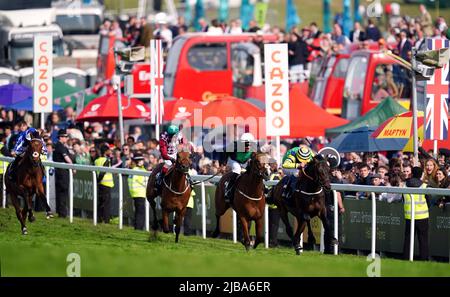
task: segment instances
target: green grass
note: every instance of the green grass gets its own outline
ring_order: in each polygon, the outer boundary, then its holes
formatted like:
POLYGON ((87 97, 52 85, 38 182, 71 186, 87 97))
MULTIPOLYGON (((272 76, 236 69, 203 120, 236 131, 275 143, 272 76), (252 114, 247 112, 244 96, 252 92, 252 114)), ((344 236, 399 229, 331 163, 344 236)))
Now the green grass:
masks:
MULTIPOLYGON (((301 26, 309 24, 313 21, 317 22, 322 28, 322 0, 295 0, 297 11, 302 20, 301 26)), ((267 21, 271 24, 275 24, 284 27, 285 17, 285 10, 286 0, 270 0, 267 17, 267 21)), ((106 9, 110 10, 119 11, 121 7, 125 9, 130 8, 137 8, 138 4, 138 0, 105 0, 106 9)), ((415 17, 419 15, 418 4, 404 4, 403 1, 397 1, 401 6, 401 14, 415 17)), ((437 10, 434 8, 427 8, 434 20, 439 15, 443 16, 448 22, 450 19, 450 8, 437 10)), ((343 0, 332 0, 331 3, 332 16, 338 12, 342 12, 343 8, 343 0)), ((212 19, 217 17, 217 11, 214 9, 206 12, 208 18, 212 19)), ((230 18, 235 18, 239 17, 239 9, 230 9, 230 18)), ((370 2, 365 0, 360 0, 360 4, 366 5, 370 2)), ((381 0, 382 5, 383 4, 394 1, 391 0, 381 0)), ((180 3, 176 0, 175 3, 180 3)), ((353 1, 351 1, 352 5, 353 7, 353 1)))
MULTIPOLYGON (((241 244, 234 244, 230 241, 221 239, 205 239, 195 236, 187 237, 181 236, 179 245, 174 243, 174 234, 159 234, 157 239, 149 240, 149 234, 126 227, 122 230, 118 230, 117 225, 103 225, 93 226, 91 221, 75 218, 72 225, 65 219, 46 220, 41 213, 36 215, 38 221, 28 224, 29 235, 23 236, 20 232, 20 226, 12 209, 0 209, 0 255, 2 276, 65 276, 67 265, 66 258, 69 253, 78 253, 81 258, 81 276, 88 276, 366 276, 367 261, 365 257, 346 255, 335 256, 306 251, 300 256, 296 256, 293 250, 287 248, 265 249, 261 246, 257 249, 246 252, 241 244)), ((450 276, 449 265, 444 263, 410 262, 390 259, 381 259, 381 276, 450 276)))

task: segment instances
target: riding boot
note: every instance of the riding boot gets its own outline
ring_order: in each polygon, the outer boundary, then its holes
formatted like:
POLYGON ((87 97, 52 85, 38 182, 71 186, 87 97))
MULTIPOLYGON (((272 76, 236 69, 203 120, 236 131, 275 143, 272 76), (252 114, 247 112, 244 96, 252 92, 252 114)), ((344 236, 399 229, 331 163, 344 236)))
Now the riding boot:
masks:
POLYGON ((226 182, 225 187, 225 201, 228 202, 232 202, 232 198, 234 197, 235 184, 236 180, 239 175, 237 173, 233 173, 233 174, 228 182, 226 182))
POLYGON ((9 175, 8 175, 10 180, 13 181, 17 180, 16 179, 16 175, 17 167, 19 163, 22 158, 20 155, 17 155, 13 162, 11 163, 9 175))
POLYGON ((162 191, 162 187, 164 176, 165 178, 165 174, 164 170, 162 170, 157 174, 156 183, 156 191, 158 195, 161 195, 162 191))

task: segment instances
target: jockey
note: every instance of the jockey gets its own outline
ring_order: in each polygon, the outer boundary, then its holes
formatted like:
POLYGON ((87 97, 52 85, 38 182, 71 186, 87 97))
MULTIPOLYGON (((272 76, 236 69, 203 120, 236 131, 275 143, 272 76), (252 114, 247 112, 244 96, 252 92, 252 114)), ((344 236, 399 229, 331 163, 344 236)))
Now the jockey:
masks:
POLYGON ((234 192, 234 184, 237 178, 245 168, 249 159, 251 158, 252 154, 256 149, 251 147, 256 144, 255 137, 250 133, 244 133, 239 140, 234 142, 231 150, 226 149, 229 154, 227 162, 227 167, 229 167, 233 173, 229 181, 225 185, 225 195, 227 202, 233 196, 234 192))
POLYGON ((290 149, 283 158, 282 163, 282 167, 285 174, 288 178, 287 177, 287 182, 284 186, 283 195, 284 198, 289 198, 296 189, 297 185, 298 170, 305 167, 313 158, 315 155, 313 151, 307 145, 302 144, 297 147, 290 149))
POLYGON ((162 181, 165 175, 169 169, 176 161, 178 150, 178 145, 183 143, 183 139, 182 135, 179 130, 179 127, 175 125, 170 125, 160 136, 159 145, 161 156, 164 161, 164 165, 160 173, 157 174, 156 181, 156 185, 157 189, 161 189, 162 181))
MULTIPOLYGON (((39 138, 42 143, 42 149, 41 154, 47 156, 47 150, 46 145, 40 136, 39 131, 32 127, 28 127, 28 124, 24 121, 20 121, 19 126, 20 132, 14 147, 12 154, 15 158, 11 165, 10 172, 9 176, 11 180, 15 180, 16 176, 16 168, 23 156, 26 151, 28 146, 30 142, 33 138, 39 138)), ((45 171, 41 163, 41 168, 45 171)))

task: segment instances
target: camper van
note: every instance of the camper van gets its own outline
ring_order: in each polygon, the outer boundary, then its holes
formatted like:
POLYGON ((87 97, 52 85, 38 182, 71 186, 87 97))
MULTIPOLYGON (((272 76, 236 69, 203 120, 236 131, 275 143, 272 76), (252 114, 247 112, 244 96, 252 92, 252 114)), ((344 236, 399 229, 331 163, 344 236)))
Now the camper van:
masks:
POLYGON ((53 9, 49 8, 44 9, 5 10, 0 11, 0 64, 7 67, 20 68, 32 65, 33 55, 33 44, 34 36, 38 34, 50 34, 53 38, 53 52, 55 56, 64 56, 63 35, 61 28, 57 25, 53 24, 54 18, 54 14, 53 9))

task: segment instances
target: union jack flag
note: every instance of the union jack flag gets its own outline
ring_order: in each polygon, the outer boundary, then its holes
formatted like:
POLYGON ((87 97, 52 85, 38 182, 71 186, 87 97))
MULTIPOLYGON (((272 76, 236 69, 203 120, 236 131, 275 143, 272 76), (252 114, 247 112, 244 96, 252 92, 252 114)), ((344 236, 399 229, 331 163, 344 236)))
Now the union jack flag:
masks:
POLYGON ((163 58, 162 43, 160 39, 152 39, 150 42, 150 75, 151 97, 151 124, 162 124, 162 121, 164 112, 164 108, 163 81, 163 58))
MULTIPOLYGON (((450 97, 449 94, 449 65, 447 62, 442 69, 436 69, 433 76, 426 84, 426 100, 425 123, 425 139, 436 140, 442 140, 447 139, 448 133, 448 101, 450 97)), ((449 40, 443 39, 427 39, 427 50, 435 50, 449 47, 449 40)))

